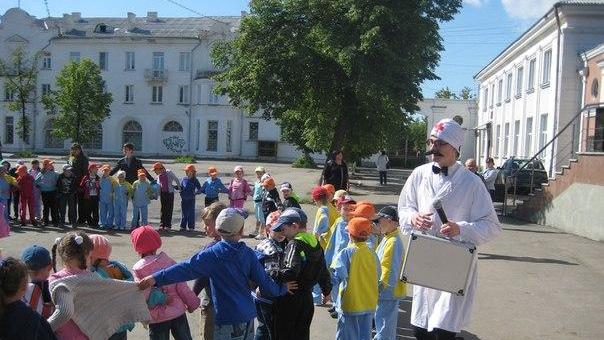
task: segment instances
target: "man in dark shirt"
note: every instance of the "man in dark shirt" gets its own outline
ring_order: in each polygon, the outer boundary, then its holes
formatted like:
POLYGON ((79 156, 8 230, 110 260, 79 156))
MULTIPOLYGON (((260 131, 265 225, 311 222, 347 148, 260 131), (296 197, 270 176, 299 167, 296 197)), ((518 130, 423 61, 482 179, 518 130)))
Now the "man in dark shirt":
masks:
POLYGON ((125 180, 131 184, 135 182, 138 178, 137 173, 139 169, 143 169, 145 171, 147 178, 151 183, 155 183, 155 180, 142 165, 142 161, 134 156, 134 152, 135 146, 131 143, 127 143, 123 145, 122 149, 124 157, 119 160, 118 161, 115 167, 111 170, 110 175, 114 175, 117 171, 122 170, 126 173, 125 180))

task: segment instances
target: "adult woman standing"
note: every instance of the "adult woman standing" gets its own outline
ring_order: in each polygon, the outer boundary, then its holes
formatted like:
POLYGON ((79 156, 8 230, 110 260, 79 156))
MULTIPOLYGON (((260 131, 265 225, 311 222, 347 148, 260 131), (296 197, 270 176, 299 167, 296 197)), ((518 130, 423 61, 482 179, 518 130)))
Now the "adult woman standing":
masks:
MULTIPOLYGON (((88 173, 88 169, 89 161, 88 157, 84 153, 79 143, 73 143, 70 149, 70 157, 68 162, 72 169, 72 173, 75 178, 75 182, 78 186, 83 177, 88 173)), ((77 197, 77 208, 78 214, 77 219, 77 223, 80 224, 84 223, 83 217, 85 216, 84 211, 84 199, 82 193, 78 192, 77 197)), ((73 221, 74 225, 71 227, 75 227, 76 221, 73 221)))
POLYGON ((335 190, 349 190, 349 184, 348 169, 347 165, 343 160, 343 153, 340 149, 332 153, 331 159, 326 162, 322 175, 322 181, 321 185, 330 184, 334 186, 335 190))

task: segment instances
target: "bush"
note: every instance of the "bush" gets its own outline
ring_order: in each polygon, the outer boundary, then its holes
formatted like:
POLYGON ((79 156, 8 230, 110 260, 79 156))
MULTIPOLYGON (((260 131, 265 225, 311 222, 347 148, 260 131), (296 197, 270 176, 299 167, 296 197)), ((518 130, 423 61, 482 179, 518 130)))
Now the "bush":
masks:
POLYGON ((189 164, 196 163, 196 160, 194 156, 191 156, 187 155, 185 156, 179 156, 175 158, 175 162, 180 163, 184 163, 189 164))
POLYGON ((297 202, 300 204, 307 204, 314 205, 314 202, 310 197, 306 196, 300 196, 300 200, 297 202))
POLYGON ((18 158, 35 158, 39 156, 37 155, 31 151, 26 150, 24 151, 20 151, 15 153, 14 156, 18 158))
POLYGON ((293 168, 304 168, 313 169, 317 168, 316 164, 311 156, 307 154, 304 154, 301 156, 292 163, 293 168))

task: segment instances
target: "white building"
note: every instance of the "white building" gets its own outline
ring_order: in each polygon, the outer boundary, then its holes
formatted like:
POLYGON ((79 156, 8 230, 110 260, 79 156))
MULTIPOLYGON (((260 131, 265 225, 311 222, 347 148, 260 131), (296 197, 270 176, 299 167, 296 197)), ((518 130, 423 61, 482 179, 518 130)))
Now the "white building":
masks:
POLYGON ((475 158, 475 151, 476 139, 473 128, 477 125, 477 104, 475 100, 464 100, 433 98, 435 99, 426 98, 417 105, 421 108, 415 113, 425 116, 427 120, 427 140, 430 136, 431 130, 436 123, 442 119, 447 118, 461 117, 462 121, 462 127, 465 132, 465 138, 460 155, 460 159, 463 163, 467 158, 475 158))
MULTIPOLYGON (((231 39, 236 33, 241 17, 162 18, 155 12, 148 12, 146 17, 138 17, 131 12, 124 18, 82 18, 80 13, 65 14, 62 18, 37 19, 20 9, 12 8, 0 17, 0 58, 8 61, 12 50, 21 45, 30 53, 42 52, 35 100, 28 109, 33 122, 33 132, 26 144, 22 143, 15 130, 18 113, 9 111, 6 105, 0 105, 0 136, 4 151, 15 151, 34 148, 38 152, 61 152, 69 147, 69 141, 59 140, 51 136, 52 116, 46 113, 40 102, 43 92, 56 88, 55 80, 58 73, 68 61, 89 58, 99 64, 108 91, 114 94, 110 117, 104 121, 95 140, 84 147, 88 151, 105 154, 120 154, 122 144, 128 141, 134 143, 139 154, 155 155, 193 154, 199 157, 234 158, 250 158, 265 157, 271 159, 294 160, 299 154, 293 146, 280 141, 280 129, 274 122, 248 117, 240 110, 230 105, 227 98, 212 94, 213 82, 209 77, 215 72, 210 59, 210 47, 215 40, 231 39)), ((9 101, 13 96, 4 89, 4 81, 0 80, 0 100, 9 101)))
POLYGON ((511 156, 531 158, 570 122, 574 124, 560 135, 551 146, 539 155, 551 176, 575 154, 579 145, 579 121, 573 119, 580 110, 582 89, 578 70, 584 66, 579 53, 590 49, 604 41, 604 3, 587 1, 560 1, 539 20, 479 72, 475 77, 480 86, 476 150, 481 165, 487 156, 492 156, 498 166, 511 156))

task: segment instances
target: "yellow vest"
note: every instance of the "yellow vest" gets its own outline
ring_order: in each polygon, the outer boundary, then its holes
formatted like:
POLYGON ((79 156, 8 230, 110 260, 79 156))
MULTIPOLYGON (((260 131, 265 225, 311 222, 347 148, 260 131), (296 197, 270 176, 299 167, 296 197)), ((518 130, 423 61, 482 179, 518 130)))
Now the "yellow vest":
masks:
POLYGON ((378 298, 379 261, 375 253, 367 247, 366 242, 353 242, 351 241, 347 247, 350 252, 350 261, 348 269, 348 276, 345 289, 340 288, 341 309, 344 313, 357 314, 368 312, 374 312, 377 306, 378 298))

